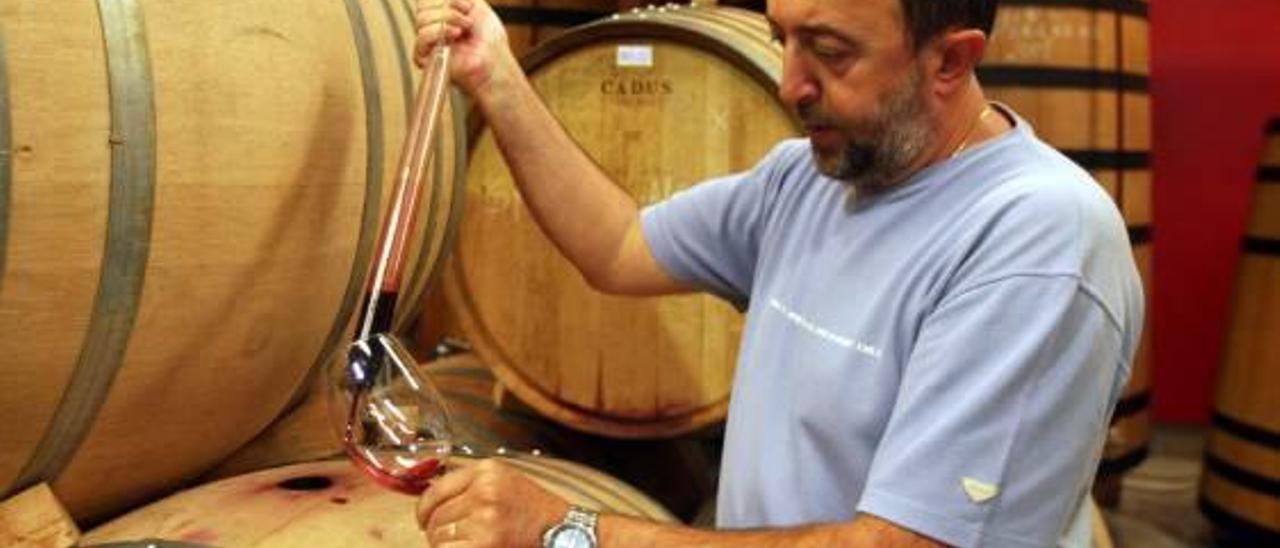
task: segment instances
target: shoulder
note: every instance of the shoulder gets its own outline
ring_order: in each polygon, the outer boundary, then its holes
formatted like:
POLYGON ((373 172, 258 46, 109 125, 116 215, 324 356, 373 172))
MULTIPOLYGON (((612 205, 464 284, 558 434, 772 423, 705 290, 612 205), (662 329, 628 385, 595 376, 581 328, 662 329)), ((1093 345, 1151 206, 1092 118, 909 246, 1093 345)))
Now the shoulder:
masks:
POLYGON ((790 138, 779 141, 765 156, 760 163, 764 164, 769 163, 786 166, 798 166, 802 164, 812 165, 811 147, 805 138, 790 138))
POLYGON ((781 184, 793 179, 818 176, 814 162, 810 146, 806 140, 801 138, 785 139, 775 145, 757 164, 752 171, 757 177, 781 184))
POLYGON ((959 285, 970 287, 1010 276, 1069 276, 1078 279, 1081 289, 1118 318, 1141 319, 1141 288, 1124 219, 1114 200, 1091 175, 1062 154, 1035 138, 1025 127, 1017 141, 966 170, 984 187, 964 214, 971 219, 959 285))
POLYGON ((812 155, 811 147, 806 139, 787 139, 778 143, 761 158, 753 168, 737 177, 735 183, 743 183, 753 188, 746 192, 758 200, 762 212, 766 218, 772 218, 776 212, 806 207, 802 204, 813 202, 812 191, 825 185, 815 185, 814 182, 825 179, 818 171, 812 155))
POLYGON ((1036 138, 1029 128, 1021 127, 1008 139, 972 158, 957 170, 953 184, 964 185, 968 190, 955 192, 964 203, 955 208, 956 219, 949 228, 963 255, 963 269, 969 282, 983 282, 986 277, 1022 274, 1070 275, 1091 279, 1105 264, 1132 265, 1125 222, 1112 198, 1087 172, 1036 138))
POLYGON ((1060 153, 1038 139, 1025 127, 1020 132, 1009 146, 970 168, 974 177, 985 180, 988 189, 976 200, 975 209, 1003 236, 1038 243, 1039 247, 1066 246, 1078 253, 1086 253, 1102 248, 1129 248, 1124 220, 1114 200, 1089 173, 1060 153))

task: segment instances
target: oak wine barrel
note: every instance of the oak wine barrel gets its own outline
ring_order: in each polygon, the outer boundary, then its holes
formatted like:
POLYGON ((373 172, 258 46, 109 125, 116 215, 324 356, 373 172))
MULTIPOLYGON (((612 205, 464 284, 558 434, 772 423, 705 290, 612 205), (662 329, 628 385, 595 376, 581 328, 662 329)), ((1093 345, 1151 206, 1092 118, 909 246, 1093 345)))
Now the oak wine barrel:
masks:
POLYGON ((1269 122, 1262 162, 1258 169, 1250 223, 1241 243, 1243 254, 1238 267, 1234 304, 1223 360, 1218 379, 1202 477, 1200 506, 1225 539, 1256 546, 1280 546, 1280 402, 1277 398, 1280 381, 1280 296, 1280 117, 1269 122))
MULTIPOLYGON (((1135 259, 1143 281, 1148 305, 1152 302, 1153 229, 1149 76, 1149 35, 1148 2, 1142 0, 1072 1, 1042 0, 1001 1, 991 41, 977 74, 989 98, 1008 104, 1034 125, 1037 135, 1088 170, 1115 199, 1127 223, 1135 259)), ((1114 413, 1099 470, 1100 484, 1139 464, 1147 455, 1150 437, 1151 346, 1153 329, 1148 319, 1127 386, 1114 413)), ((1113 504, 1118 491, 1099 497, 1104 506, 1113 504)))
MULTIPOLYGON (((96 2, 0 2, 0 357, 0 417, 0 498, 44 480, 83 526, 172 490, 217 463, 264 429, 286 406, 311 371, 327 361, 347 338, 365 278, 409 113, 417 71, 409 64, 413 13, 407 0, 165 2, 154 0, 100 0, 96 2)), ((438 144, 432 188, 422 201, 424 219, 413 245, 407 292, 421 294, 445 246, 462 156, 459 112, 450 113, 438 144)))
MULTIPOLYGON (((602 295, 589 288, 576 271, 542 235, 518 195, 491 133, 481 126, 471 133, 466 208, 459 239, 444 278, 445 297, 464 337, 513 394, 545 416, 581 431, 618 438, 666 437, 697 431, 724 420, 742 317, 726 303, 706 295, 637 299, 602 295)), ((762 16, 728 8, 663 8, 640 10, 574 29, 542 45, 523 60, 533 84, 568 132, 601 167, 642 205, 653 203, 708 177, 748 169, 778 141, 798 134, 797 124, 775 96, 781 65, 780 49, 770 42, 762 16)))
MULTIPOLYGON (((343 459, 299 464, 247 474, 196 487, 134 511, 89 532, 81 539, 85 545, 115 543, 190 543, 221 546, 265 546, 278 547, 421 546, 426 543, 415 519, 416 497, 385 489, 343 459)), ((585 467, 548 457, 516 456, 503 460, 546 488, 584 507, 664 522, 674 521, 671 515, 647 497, 614 478, 585 467)))

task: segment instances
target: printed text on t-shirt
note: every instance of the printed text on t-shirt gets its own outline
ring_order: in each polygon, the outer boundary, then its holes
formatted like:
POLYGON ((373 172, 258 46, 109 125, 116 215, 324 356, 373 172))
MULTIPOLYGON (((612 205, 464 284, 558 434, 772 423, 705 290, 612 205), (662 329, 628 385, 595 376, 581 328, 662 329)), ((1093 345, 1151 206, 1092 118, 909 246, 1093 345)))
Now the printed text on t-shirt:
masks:
POLYGON ((822 339, 846 348, 851 348, 858 352, 873 358, 879 359, 883 353, 881 349, 869 344, 833 333, 828 329, 813 322, 783 304, 775 298, 771 298, 769 302, 770 308, 779 312, 793 323, 822 339))

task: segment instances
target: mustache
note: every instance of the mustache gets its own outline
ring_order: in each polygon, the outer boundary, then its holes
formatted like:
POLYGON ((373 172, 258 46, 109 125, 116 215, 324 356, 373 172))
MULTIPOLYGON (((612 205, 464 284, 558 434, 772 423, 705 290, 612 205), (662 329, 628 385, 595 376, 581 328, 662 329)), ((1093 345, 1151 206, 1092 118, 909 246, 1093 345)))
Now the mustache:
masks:
POLYGON ((815 104, 800 105, 796 108, 797 114, 805 127, 840 127, 838 121, 815 104))

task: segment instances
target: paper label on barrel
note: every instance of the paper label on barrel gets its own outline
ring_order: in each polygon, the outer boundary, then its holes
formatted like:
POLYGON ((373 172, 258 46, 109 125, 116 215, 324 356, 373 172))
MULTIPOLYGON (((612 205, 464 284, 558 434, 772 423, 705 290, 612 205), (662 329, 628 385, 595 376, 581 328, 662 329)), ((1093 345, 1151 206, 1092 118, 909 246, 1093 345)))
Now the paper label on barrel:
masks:
POLYGON ((649 45, 618 45, 616 53, 616 64, 619 67, 632 68, 649 68, 653 66, 653 47, 649 45))

